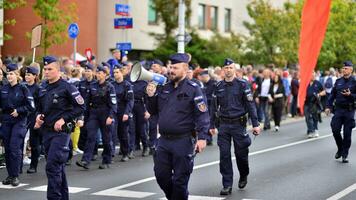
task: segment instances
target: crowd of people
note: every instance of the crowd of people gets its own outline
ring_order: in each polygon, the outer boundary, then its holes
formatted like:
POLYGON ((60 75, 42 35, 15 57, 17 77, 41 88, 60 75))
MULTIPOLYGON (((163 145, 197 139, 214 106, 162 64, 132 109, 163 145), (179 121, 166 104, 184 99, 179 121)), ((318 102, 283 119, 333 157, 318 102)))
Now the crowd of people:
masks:
MULTIPOLYGON (((59 130, 70 133, 70 140, 68 148, 62 149, 62 159, 66 165, 71 165, 73 156, 77 154, 81 155, 75 163, 82 168, 88 170, 92 167, 91 162, 98 159, 98 148, 104 148, 101 155, 102 161, 98 169, 105 169, 110 168, 113 158, 118 157, 121 162, 127 162, 137 156, 140 149, 143 157, 154 155, 157 147, 158 136, 161 132, 158 125, 159 117, 157 112, 152 111, 147 90, 148 82, 144 80, 132 82, 129 75, 133 64, 120 50, 113 50, 112 58, 105 62, 98 63, 95 57, 76 63, 67 57, 58 58, 46 55, 43 60, 43 67, 38 63, 33 63, 28 66, 24 66, 24 58, 20 57, 16 59, 4 58, 0 64, 0 73, 1 101, 0 106, 2 110, 1 120, 2 124, 0 136, 4 143, 6 167, 9 175, 2 184, 17 186, 20 182, 18 178, 22 172, 23 164, 30 165, 26 172, 30 174, 36 173, 39 159, 45 155, 48 163, 48 150, 54 146, 48 146, 45 141, 52 140, 43 136, 39 131, 44 129, 48 131, 59 130), (66 81, 56 86, 47 82, 51 77, 52 69, 47 67, 54 63, 58 63, 61 81, 66 81), (56 110, 60 110, 69 115, 64 114, 63 121, 52 122, 48 116, 56 115, 56 110), (68 100, 81 108, 75 111, 72 106, 62 107, 68 100), (51 88, 56 91, 47 97, 51 88), (69 95, 69 100, 61 98, 69 95), (50 106, 44 105, 50 101, 50 106)), ((200 87, 206 101, 206 106, 203 101, 197 104, 201 112, 208 111, 211 117, 209 132, 206 137, 208 147, 214 144, 213 138, 217 118, 222 122, 232 122, 230 118, 224 116, 224 109, 237 110, 230 104, 224 104, 223 98, 229 99, 228 94, 239 95, 239 89, 223 92, 229 85, 218 85, 223 80, 236 77, 243 85, 247 102, 252 103, 248 113, 254 115, 254 106, 256 106, 256 119, 250 117, 250 121, 255 129, 261 123, 265 132, 272 128, 270 121, 274 120, 274 132, 282 131, 282 119, 301 116, 297 104, 299 85, 299 79, 298 68, 280 68, 273 65, 263 66, 240 66, 230 59, 226 59, 222 67, 217 66, 213 67, 190 65, 186 75, 187 79, 200 87), (233 66, 232 71, 226 71, 225 66, 233 66)), ((318 122, 322 121, 321 115, 337 78, 341 77, 342 73, 331 67, 328 71, 315 71, 308 87, 304 110, 307 127, 307 138, 318 137, 318 122)), ((167 77, 171 75, 175 61, 179 64, 178 60, 171 59, 165 63, 157 59, 140 62, 142 66, 151 72, 160 74, 167 77)), ((225 184, 223 194, 231 192, 230 183, 225 184)), ((178 98, 185 99, 190 96, 182 92, 178 98)), ((242 189, 246 184, 248 179, 240 181, 242 189)), ((189 64, 191 57, 187 54, 189 58, 181 62, 189 64)), ((239 107, 238 100, 230 99, 239 107)), ((240 118, 239 122, 246 120, 248 118, 240 118)), ((199 101, 199 95, 193 101, 199 101)), ((248 151, 243 153, 247 157, 248 151)), ((226 152, 230 153, 230 147, 226 152)), ((47 172, 49 179, 51 174, 47 172)))

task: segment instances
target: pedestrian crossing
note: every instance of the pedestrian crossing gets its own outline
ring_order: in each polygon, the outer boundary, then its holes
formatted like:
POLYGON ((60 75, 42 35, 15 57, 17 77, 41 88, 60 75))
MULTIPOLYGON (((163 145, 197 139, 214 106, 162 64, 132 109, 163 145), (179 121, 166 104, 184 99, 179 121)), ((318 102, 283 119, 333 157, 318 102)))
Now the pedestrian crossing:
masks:
MULTIPOLYGON (((89 195, 98 196, 113 197, 117 198, 138 199, 144 199, 146 198, 162 200, 166 200, 166 198, 164 197, 160 197, 154 198, 155 194, 157 196, 162 194, 156 194, 158 193, 148 192, 136 191, 120 189, 116 188, 112 188, 92 193, 89 193, 89 195)), ((0 192, 2 189, 11 190, 22 190, 26 191, 45 192, 47 191, 47 185, 35 186, 36 187, 28 185, 30 184, 23 183, 16 187, 14 187, 10 185, 4 185, 0 182, 0 192)), ((189 195, 189 200, 223 200, 226 198, 220 197, 204 196, 194 195, 189 195)), ((78 187, 69 187, 69 193, 72 194, 83 194, 87 195, 86 191, 90 190, 92 188, 78 187)))

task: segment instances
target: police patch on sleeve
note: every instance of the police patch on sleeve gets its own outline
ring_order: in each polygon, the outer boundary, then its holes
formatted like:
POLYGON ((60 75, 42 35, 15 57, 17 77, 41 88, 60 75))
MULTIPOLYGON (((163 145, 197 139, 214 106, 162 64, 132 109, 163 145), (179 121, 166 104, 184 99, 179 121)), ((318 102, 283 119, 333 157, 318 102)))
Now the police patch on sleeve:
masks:
POLYGON ((253 97, 252 94, 247 94, 247 100, 249 101, 253 101, 253 97))
POLYGON ((207 107, 204 101, 202 102, 197 104, 198 110, 202 112, 206 112, 207 111, 207 107))
POLYGON ((112 97, 111 100, 112 104, 114 104, 114 106, 117 102, 117 101, 115 97, 112 97))
POLYGON ((79 96, 75 97, 76 102, 80 105, 83 105, 84 104, 84 100, 82 96, 81 95, 77 95, 79 96))

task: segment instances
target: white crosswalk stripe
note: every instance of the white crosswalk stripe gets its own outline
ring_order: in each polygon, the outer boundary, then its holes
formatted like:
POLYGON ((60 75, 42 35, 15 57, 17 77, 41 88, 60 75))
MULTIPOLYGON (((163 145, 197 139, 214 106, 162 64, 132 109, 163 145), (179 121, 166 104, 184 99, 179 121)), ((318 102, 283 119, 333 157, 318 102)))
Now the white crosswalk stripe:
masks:
POLYGON ((143 198, 154 195, 156 193, 142 192, 127 190, 118 190, 115 188, 111 188, 111 189, 100 191, 92 194, 90 195, 105 196, 110 196, 126 198, 143 198))
MULTIPOLYGON (((69 193, 74 194, 85 191, 90 189, 91 188, 75 187, 69 187, 69 193)), ((47 190, 47 185, 42 185, 44 186, 33 187, 25 190, 34 191, 39 191, 46 192, 47 190)))

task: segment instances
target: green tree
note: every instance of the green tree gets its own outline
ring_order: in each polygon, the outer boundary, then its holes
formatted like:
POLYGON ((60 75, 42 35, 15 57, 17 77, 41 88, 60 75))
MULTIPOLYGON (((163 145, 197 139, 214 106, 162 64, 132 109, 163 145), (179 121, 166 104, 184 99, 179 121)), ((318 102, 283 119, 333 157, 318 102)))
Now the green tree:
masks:
POLYGON ((43 49, 43 53, 46 55, 48 53, 48 49, 53 45, 59 45, 64 43, 67 39, 65 33, 70 22, 71 22, 77 18, 75 14, 76 10, 76 3, 71 3, 65 7, 61 6, 59 9, 59 0, 36 0, 35 4, 33 5, 33 9, 36 15, 38 15, 42 20, 43 29, 42 30, 42 40, 41 45, 43 49))
MULTIPOLYGON (((169 38, 172 34, 173 30, 177 28, 178 26, 178 12, 179 0, 154 0, 154 4, 153 6, 156 11, 158 15, 158 18, 163 22, 164 26, 164 35, 159 35, 155 34, 158 39, 169 39, 169 38)), ((191 0, 185 0, 186 10, 186 19, 188 22, 191 14, 191 9, 190 4, 191 6, 191 0)))
MULTIPOLYGON (((26 1, 24 0, 0 0, 0 9, 4 9, 5 13, 6 11, 7 10, 13 10, 15 9, 26 5, 26 1)), ((16 20, 14 19, 7 19, 4 21, 4 25, 9 25, 13 26, 16 24, 16 20)), ((2 37, 1 39, 5 40, 9 40, 13 38, 13 36, 5 32, 4 35, 3 39, 2 37)), ((4 28, 3 25, 0 25, 0 29, 2 29, 4 28)))

